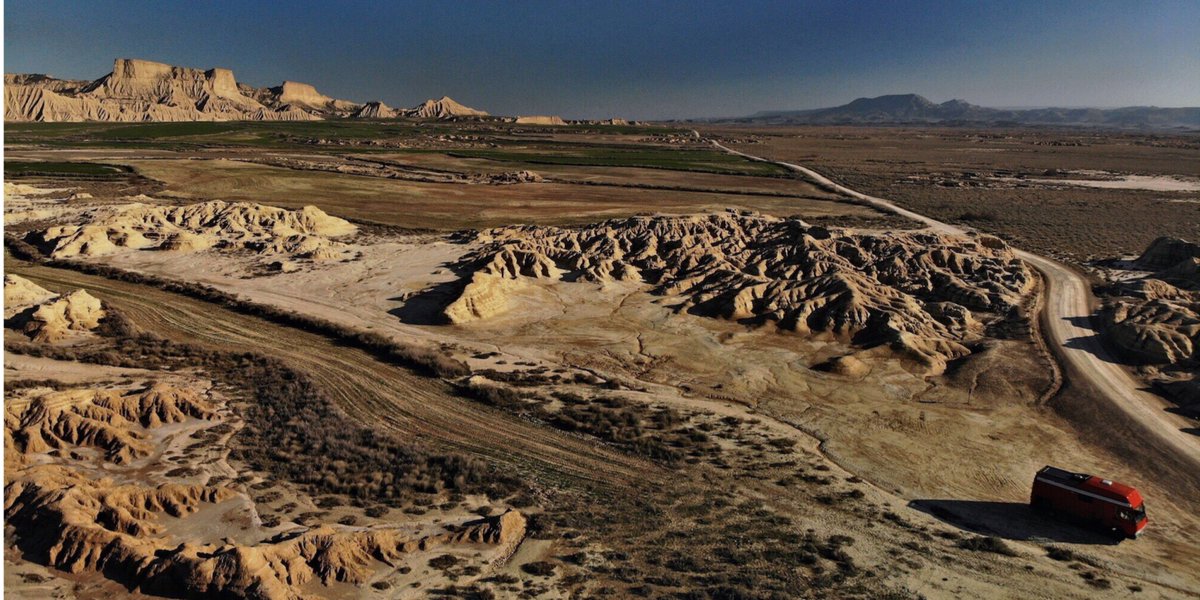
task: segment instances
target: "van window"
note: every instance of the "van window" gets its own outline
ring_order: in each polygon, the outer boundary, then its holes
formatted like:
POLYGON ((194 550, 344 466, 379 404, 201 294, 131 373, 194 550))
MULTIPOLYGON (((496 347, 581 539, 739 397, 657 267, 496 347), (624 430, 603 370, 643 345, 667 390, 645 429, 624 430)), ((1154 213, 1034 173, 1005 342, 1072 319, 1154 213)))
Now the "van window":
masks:
POLYGON ((1081 494, 1077 494, 1077 499, 1081 502, 1086 503, 1090 503, 1094 501, 1091 497, 1081 494))

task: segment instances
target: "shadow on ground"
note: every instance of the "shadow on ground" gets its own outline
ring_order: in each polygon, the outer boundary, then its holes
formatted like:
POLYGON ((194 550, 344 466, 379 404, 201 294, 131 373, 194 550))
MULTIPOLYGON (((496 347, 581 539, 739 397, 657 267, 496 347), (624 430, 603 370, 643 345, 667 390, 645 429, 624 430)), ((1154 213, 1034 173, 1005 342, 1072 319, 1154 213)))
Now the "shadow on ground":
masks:
POLYGON ((1085 316, 1071 316, 1063 318, 1074 326, 1093 331, 1099 331, 1099 328, 1095 326, 1093 318, 1089 315, 1085 316))
POLYGON ((402 323, 416 325, 440 325, 448 322, 443 312, 445 308, 462 294, 463 290, 468 282, 464 280, 456 280, 435 285, 425 290, 417 292, 407 297, 391 297, 388 301, 403 302, 401 306, 387 311, 392 315, 398 318, 402 323))
POLYGON ((1055 542, 1081 544, 1114 545, 1119 543, 1119 539, 1109 535, 1036 513, 1025 503, 1010 502, 936 499, 920 499, 909 502, 910 507, 930 515, 948 524, 977 533, 1018 541, 1055 542))
POLYGON ((1128 366, 1128 363, 1121 360, 1113 355, 1105 345, 1106 341, 1100 333, 1088 336, 1080 336, 1068 339, 1063 345, 1068 348, 1083 350, 1095 356, 1105 362, 1112 364, 1128 366))

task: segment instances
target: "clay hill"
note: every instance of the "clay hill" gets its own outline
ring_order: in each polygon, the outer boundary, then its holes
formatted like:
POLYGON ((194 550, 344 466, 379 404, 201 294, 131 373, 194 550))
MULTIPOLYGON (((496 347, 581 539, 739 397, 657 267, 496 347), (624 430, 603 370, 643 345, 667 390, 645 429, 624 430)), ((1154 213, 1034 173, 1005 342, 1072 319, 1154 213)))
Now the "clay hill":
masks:
POLYGON ((451 98, 444 96, 439 99, 430 99, 417 106, 407 109, 398 109, 392 108, 381 102, 370 102, 358 109, 352 116, 360 118, 383 119, 403 117, 421 119, 446 120, 490 116, 487 112, 464 106, 451 98))
POLYGON ((1034 283, 1030 271, 1000 239, 953 237, 921 232, 878 234, 811 226, 800 220, 728 212, 710 215, 638 217, 609 221, 577 229, 528 226, 500 228, 480 233, 475 248, 456 267, 468 277, 461 295, 443 310, 448 321, 462 324, 500 314, 509 308, 511 295, 532 280, 626 282, 646 285, 651 293, 665 297, 677 311, 753 324, 772 324, 784 330, 839 339, 859 348, 888 347, 934 373, 944 371, 947 361, 970 354, 966 344, 982 337, 984 324, 1013 316, 1034 283))
POLYGON ((760 112, 746 117, 716 121, 768 124, 854 125, 861 124, 925 124, 929 123, 995 125, 1054 125, 1157 129, 1200 128, 1200 108, 1127 107, 1112 109, 1054 107, 1018 110, 983 107, 958 99, 935 103, 918 94, 897 94, 868 98, 860 98, 841 106, 808 110, 760 112))
POLYGON ((1145 276, 1112 286, 1113 297, 1107 299, 1100 313, 1102 325, 1109 341, 1127 358, 1141 365, 1155 386, 1180 403, 1185 410, 1200 413, 1200 244, 1165 237, 1155 240, 1134 263, 1149 273, 1145 276))
POLYGON ((19 276, 6 274, 4 280, 4 316, 6 324, 25 333, 36 341, 55 342, 93 330, 98 327, 105 314, 100 301, 82 289, 59 295, 49 291, 19 276))
POLYGON ((347 251, 345 244, 334 239, 353 235, 357 230, 354 225, 342 219, 330 216, 314 206, 291 210, 243 202, 210 201, 186 206, 166 206, 136 203, 125 205, 97 207, 82 214, 80 224, 51 227, 31 235, 30 241, 42 247, 54 258, 107 255, 123 249, 141 250, 148 249, 175 252, 194 252, 212 249, 246 249, 267 255, 287 255, 294 258, 322 260, 343 258, 347 251))

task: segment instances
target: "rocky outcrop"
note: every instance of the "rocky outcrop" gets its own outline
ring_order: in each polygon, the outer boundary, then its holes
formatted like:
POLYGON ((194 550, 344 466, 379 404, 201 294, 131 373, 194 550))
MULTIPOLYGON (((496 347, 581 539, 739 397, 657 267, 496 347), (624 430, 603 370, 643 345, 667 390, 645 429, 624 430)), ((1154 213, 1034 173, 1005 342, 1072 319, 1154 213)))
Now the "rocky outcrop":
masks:
POLYGON ((57 294, 45 289, 22 277, 11 274, 4 274, 4 319, 9 319, 32 306, 39 305, 57 297, 57 294))
POLYGON ((242 88, 252 97, 264 105, 278 111, 299 110, 317 117, 342 117, 354 114, 365 106, 354 102, 332 98, 317 91, 315 87, 309 84, 285 80, 280 86, 258 89, 246 87, 242 88))
POLYGON ((495 185, 504 185, 526 183, 540 183, 544 181, 543 177, 537 173, 526 170, 521 171, 491 174, 487 176, 487 183, 495 185))
POLYGON ((450 323, 461 324, 488 318, 507 312, 511 305, 510 299, 512 294, 523 285, 519 281, 485 272, 478 272, 473 275, 471 280, 459 297, 444 309, 443 315, 450 323))
POLYGON ((1109 290, 1112 294, 1098 315, 1108 338, 1126 358, 1140 364, 1177 366, 1197 360, 1196 352, 1200 342, 1200 245, 1174 238, 1161 237, 1155 240, 1135 262, 1137 266, 1154 271, 1146 276, 1114 285, 1109 290))
POLYGON ((1178 302, 1157 299, 1144 302, 1114 302, 1103 312, 1110 339, 1128 356, 1140 363, 1161 365, 1179 363, 1193 358, 1200 339, 1200 302, 1178 302))
POLYGON ((364 585, 375 572, 408 554, 446 545, 469 544, 514 547, 524 537, 526 519, 515 510, 463 524, 459 531, 419 536, 394 528, 344 530, 329 526, 279 535, 254 545, 225 544, 171 543, 157 523, 159 514, 183 518, 207 503, 220 503, 236 495, 227 487, 166 484, 155 487, 115 484, 110 480, 94 480, 57 466, 30 467, 5 488, 5 516, 17 531, 30 536, 36 523, 38 539, 18 542, 33 559, 68 573, 100 573, 141 592, 176 597, 230 597, 292 600, 306 597, 302 590, 312 583, 364 585))
POLYGON ((85 80, 63 80, 44 74, 6 74, 4 80, 5 86, 25 86, 42 88, 61 94, 77 93, 92 82, 85 80))
POLYGON ((23 330, 37 340, 52 342, 65 338, 72 332, 88 332, 98 327, 105 314, 100 301, 83 290, 74 290, 37 306, 23 330))
POLYGON ((36 241, 49 249, 50 255, 56 258, 106 255, 125 249, 154 249, 177 252, 192 252, 215 248, 245 248, 267 254, 287 254, 303 257, 318 255, 328 258, 339 257, 344 253, 345 245, 333 239, 354 235, 357 227, 342 219, 330 216, 314 206, 293 210, 241 202, 210 201, 186 206, 168 206, 140 204, 96 208, 85 213, 81 224, 48 228, 36 235, 36 241))
POLYGON ((390 107, 382 102, 374 101, 365 104, 350 116, 355 118, 376 119, 387 119, 396 118, 403 115, 402 111, 390 107))
POLYGON ((517 281, 545 280, 642 282, 655 294, 678 298, 676 309, 694 314, 775 326, 804 334, 833 336, 863 347, 887 345, 939 373, 947 361, 969 353, 963 342, 979 337, 983 322, 1010 316, 1030 290, 1033 280, 1028 268, 1005 246, 979 240, 924 233, 867 234, 806 225, 802 220, 727 213, 685 217, 637 217, 573 229, 527 226, 489 230, 478 235, 478 247, 458 265, 471 275, 460 297, 446 308, 445 315, 454 324, 492 316, 507 308, 507 293, 517 281))
POLYGON ((1200 259, 1200 244, 1189 242, 1181 239, 1168 237, 1160 237, 1153 241, 1135 262, 1140 267, 1147 270, 1156 271, 1171 268, 1189 259, 1200 259))
POLYGON ((215 416, 215 409, 193 392, 162 384, 155 384, 145 389, 126 391, 85 389, 46 393, 7 407, 6 421, 11 421, 9 432, 18 451, 24 453, 37 453, 56 448, 89 447, 102 451, 109 462, 123 464, 150 454, 151 448, 140 429, 182 422, 189 418, 210 419, 215 416))
POLYGON ((528 116, 518 116, 515 120, 515 124, 532 125, 555 126, 567 125, 567 124, 560 116, 534 115, 528 116))

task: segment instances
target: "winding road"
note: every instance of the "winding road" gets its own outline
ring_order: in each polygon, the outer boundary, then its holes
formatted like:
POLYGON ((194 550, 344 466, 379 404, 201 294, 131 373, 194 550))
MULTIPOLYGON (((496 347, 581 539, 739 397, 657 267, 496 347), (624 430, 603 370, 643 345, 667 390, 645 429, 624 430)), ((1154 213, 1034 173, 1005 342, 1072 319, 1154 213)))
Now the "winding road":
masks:
MULTIPOLYGON (((1156 436, 1172 453, 1200 471, 1200 437, 1185 430, 1196 425, 1181 416, 1166 411, 1169 406, 1163 399, 1142 390, 1144 384, 1139 382, 1113 357, 1096 332, 1089 328, 1095 302, 1086 279, 1073 269, 1059 262, 1023 250, 1015 250, 1017 255, 1040 272, 1046 283, 1042 333, 1047 344, 1067 372, 1087 380, 1095 402, 1108 402, 1128 420, 1141 424, 1148 434, 1156 436)), ((959 235, 969 234, 967 230, 900 207, 886 200, 864 194, 841 185, 810 169, 800 165, 767 159, 737 151, 712 140, 714 146, 726 152, 755 161, 773 163, 798 173, 825 190, 837 193, 922 223, 936 232, 959 235)))

